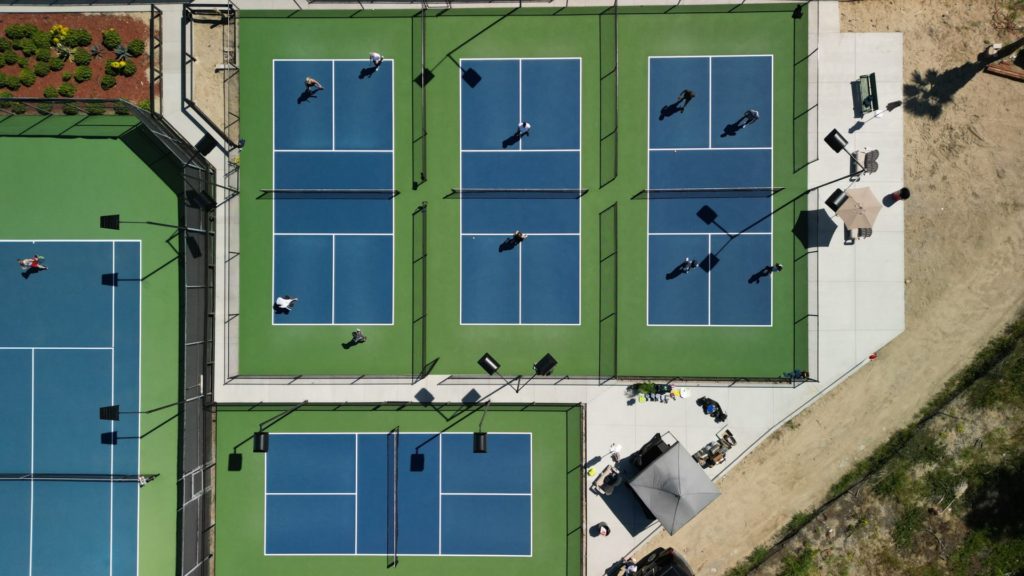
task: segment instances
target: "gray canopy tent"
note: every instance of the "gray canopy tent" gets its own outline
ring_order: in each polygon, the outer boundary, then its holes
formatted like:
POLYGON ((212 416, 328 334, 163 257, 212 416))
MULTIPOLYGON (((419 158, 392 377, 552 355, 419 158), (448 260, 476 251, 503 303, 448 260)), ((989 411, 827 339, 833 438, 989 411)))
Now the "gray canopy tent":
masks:
POLYGON ((720 492, 704 471, 677 442, 666 452, 656 459, 628 483, 640 499, 669 533, 674 534, 721 494, 720 492))

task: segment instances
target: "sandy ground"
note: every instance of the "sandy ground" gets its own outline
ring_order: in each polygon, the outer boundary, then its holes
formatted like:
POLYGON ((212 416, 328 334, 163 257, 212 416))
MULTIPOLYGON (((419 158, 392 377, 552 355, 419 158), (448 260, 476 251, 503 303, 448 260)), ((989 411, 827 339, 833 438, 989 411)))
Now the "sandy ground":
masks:
POLYGON ((906 332, 884 349, 873 362, 784 427, 729 472, 720 484, 722 496, 672 538, 663 532, 643 549, 670 545, 682 551, 699 574, 722 574, 758 545, 765 544, 797 512, 819 504, 829 488, 852 463, 865 456, 896 429, 910 422, 917 411, 1024 303, 1024 163, 1019 159, 1024 143, 1024 84, 982 73, 972 64, 987 42, 1013 42, 1014 32, 997 32, 991 15, 997 0, 868 0, 841 4, 843 32, 904 32, 906 96, 915 96, 905 103, 905 182, 914 194, 906 205, 906 332))

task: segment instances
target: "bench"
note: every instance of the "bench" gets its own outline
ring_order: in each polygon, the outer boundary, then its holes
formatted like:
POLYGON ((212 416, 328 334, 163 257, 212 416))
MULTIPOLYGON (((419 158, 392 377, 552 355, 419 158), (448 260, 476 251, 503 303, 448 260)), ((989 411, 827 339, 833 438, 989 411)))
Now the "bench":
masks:
POLYGON ((998 62, 986 65, 986 71, 993 74, 1019 81, 1024 81, 1024 68, 1021 67, 1009 62, 998 62))
POLYGON ((857 84, 857 100, 859 103, 859 109, 861 117, 878 109, 878 105, 877 90, 875 74, 872 73, 867 75, 861 75, 857 84))

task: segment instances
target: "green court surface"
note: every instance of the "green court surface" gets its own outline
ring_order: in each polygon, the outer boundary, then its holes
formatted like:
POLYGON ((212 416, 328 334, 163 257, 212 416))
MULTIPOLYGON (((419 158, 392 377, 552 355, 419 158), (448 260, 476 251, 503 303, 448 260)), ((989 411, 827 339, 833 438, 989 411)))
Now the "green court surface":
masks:
MULTIPOLYGON (((582 412, 579 406, 567 405, 523 406, 503 405, 490 407, 484 420, 483 404, 459 406, 375 405, 307 406, 271 425, 269 453, 274 453, 274 433, 387 433, 398 427, 401 434, 473 432, 482 426, 488 433, 515 432, 532 433, 532 555, 527 557, 476 557, 398 556, 398 564, 389 568, 394 558, 385 556, 265 556, 265 454, 254 453, 252 436, 262 423, 281 415, 289 406, 220 407, 217 418, 217 437, 216 572, 222 576, 274 576, 282 574, 399 574, 462 576, 493 574, 524 576, 540 574, 578 576, 582 569, 582 412), (229 469, 233 454, 239 469, 229 469)), ((397 497, 402 508, 403 490, 399 483, 397 497)), ((324 463, 310 462, 319 468, 324 463)))
MULTIPOLYGON (((122 138, 98 137, 83 138, 45 137, 65 133, 69 125, 65 118, 46 119, 24 115, 13 120, 25 124, 32 123, 34 137, 0 137, 0 157, 6 167, 0 224, 3 240, 139 240, 142 244, 142 270, 145 275, 141 298, 141 409, 173 403, 179 399, 179 314, 177 254, 167 240, 173 230, 151 226, 125 224, 120 232, 99 228, 100 215, 118 213, 125 219, 177 223, 178 203, 174 189, 158 176, 162 164, 152 149, 119 118, 105 117, 120 125, 113 129, 122 138)), ((140 575, 167 574, 176 564, 177 517, 178 489, 177 485, 178 425, 169 411, 141 415, 140 427, 145 439, 120 439, 122 444, 140 444, 140 473, 160 475, 139 491, 138 554, 140 575)), ((96 417, 99 406, 81 406, 90 419, 96 417)), ((26 323, 32 321, 31 310, 22 311, 26 323)), ((12 127, 15 122, 0 121, 0 126, 12 127)))
POLYGON ((239 375, 410 375, 428 365, 434 374, 483 375, 475 361, 486 351, 496 356, 507 375, 532 374, 532 365, 547 352, 558 358, 556 375, 736 378, 773 378, 807 366, 807 272, 805 250, 792 232, 806 194, 807 22, 791 18, 794 5, 620 9, 617 19, 601 9, 437 10, 425 17, 425 63, 433 76, 426 85, 426 114, 422 114, 421 88, 413 81, 420 73, 422 35, 417 11, 297 12, 241 12, 240 29, 242 113, 247 143, 242 160, 239 375), (773 185, 781 189, 772 200, 773 260, 784 264, 786 273, 774 276, 770 327, 676 327, 647 325, 647 200, 633 197, 647 186, 647 122, 648 58, 652 56, 773 55, 773 185), (355 326, 272 326, 272 202, 259 198, 261 189, 272 188, 272 64, 275 59, 364 59, 371 49, 395 60, 395 186, 401 193, 395 201, 394 325, 362 327, 370 341, 349 349, 342 348, 355 326), (582 200, 580 326, 489 326, 460 324, 460 200, 445 197, 460 183, 460 58, 578 57, 582 59, 582 187, 588 191, 582 200), (423 161, 419 126, 426 121, 426 181, 414 189, 423 161), (416 210, 426 202, 426 242, 422 238, 424 216, 416 210))

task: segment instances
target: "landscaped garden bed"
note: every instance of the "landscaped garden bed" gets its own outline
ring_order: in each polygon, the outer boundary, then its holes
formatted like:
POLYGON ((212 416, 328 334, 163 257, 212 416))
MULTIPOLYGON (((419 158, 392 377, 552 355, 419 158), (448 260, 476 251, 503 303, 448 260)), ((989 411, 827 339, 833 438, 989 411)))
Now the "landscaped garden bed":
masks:
POLYGON ((66 98, 123 98, 146 108, 150 107, 149 49, 149 15, 56 13, 52 14, 8 14, 0 15, 0 96, 66 98))

